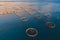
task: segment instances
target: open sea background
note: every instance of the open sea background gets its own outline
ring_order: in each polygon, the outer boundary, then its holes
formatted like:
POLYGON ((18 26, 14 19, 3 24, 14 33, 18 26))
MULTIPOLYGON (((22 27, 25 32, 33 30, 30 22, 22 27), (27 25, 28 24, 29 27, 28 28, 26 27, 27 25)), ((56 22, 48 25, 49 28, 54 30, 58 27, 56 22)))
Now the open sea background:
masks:
MULTIPOLYGON (((41 16, 41 19, 36 19, 31 15, 27 14, 29 13, 24 13, 23 11, 24 16, 23 14, 22 17, 16 16, 14 13, 12 14, 0 15, 0 40, 60 40, 60 2, 58 1, 48 1, 44 2, 46 1, 42 2, 41 2, 38 0, 37 3, 38 4, 30 4, 28 5, 40 8, 45 8, 43 7, 47 8, 46 7, 45 5, 50 6, 48 5, 52 6, 52 12, 48 12, 51 14, 51 18, 49 19, 48 19, 42 15, 45 13, 41 14, 38 14, 40 13, 36 12, 36 15, 40 15, 41 16), (26 31, 27 28, 31 28, 29 27, 36 28, 37 29, 39 33, 37 37, 33 38, 27 36, 25 31, 26 31), (54 29, 50 29, 44 24, 47 22, 53 22, 55 24, 56 28, 54 29), (29 20, 26 22, 21 21, 20 17, 21 19, 23 17, 27 17, 29 20), (59 20, 56 18, 59 17, 59 20)), ((29 3, 34 3, 32 1, 29 3)), ((48 8, 49 8, 49 7, 48 6, 48 8)))

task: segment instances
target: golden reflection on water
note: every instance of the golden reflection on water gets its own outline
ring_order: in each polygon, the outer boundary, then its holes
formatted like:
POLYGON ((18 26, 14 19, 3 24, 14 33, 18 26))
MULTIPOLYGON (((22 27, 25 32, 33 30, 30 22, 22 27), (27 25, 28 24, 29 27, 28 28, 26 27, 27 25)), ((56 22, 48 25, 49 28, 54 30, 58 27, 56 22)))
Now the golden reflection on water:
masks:
MULTIPOLYGON (((28 5, 31 3, 25 2, 0 2, 0 15, 6 14, 17 13, 19 13, 23 11, 24 9, 27 13, 28 11, 28 14, 32 14, 32 11, 30 10, 36 10, 36 8, 28 5)), ((17 14, 17 15, 18 15, 19 14, 17 14)))

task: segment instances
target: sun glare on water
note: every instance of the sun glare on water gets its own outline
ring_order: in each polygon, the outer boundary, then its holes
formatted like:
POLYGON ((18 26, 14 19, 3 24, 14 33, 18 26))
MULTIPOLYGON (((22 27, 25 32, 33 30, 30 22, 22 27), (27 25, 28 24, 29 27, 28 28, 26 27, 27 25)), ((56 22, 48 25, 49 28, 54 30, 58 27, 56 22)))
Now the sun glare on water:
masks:
POLYGON ((38 9, 32 6, 29 6, 30 3, 26 2, 0 2, 0 15, 7 14, 17 13, 15 14, 20 15, 22 14, 20 13, 24 11, 23 10, 27 12, 28 14, 32 14, 32 11, 30 10, 36 10, 38 9), (18 13, 19 13, 20 14, 18 14, 18 13))

